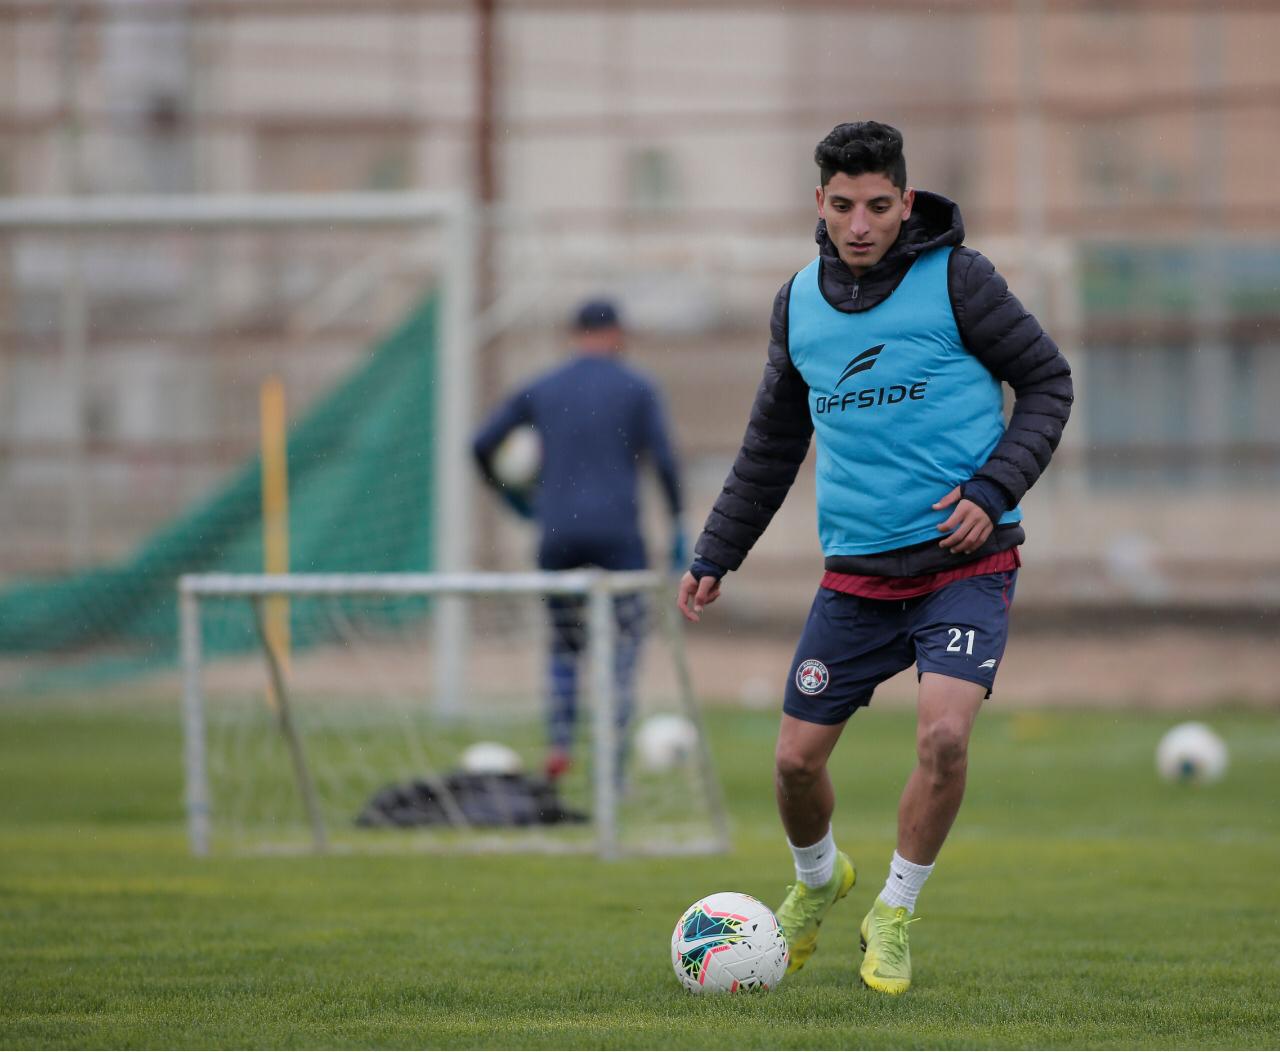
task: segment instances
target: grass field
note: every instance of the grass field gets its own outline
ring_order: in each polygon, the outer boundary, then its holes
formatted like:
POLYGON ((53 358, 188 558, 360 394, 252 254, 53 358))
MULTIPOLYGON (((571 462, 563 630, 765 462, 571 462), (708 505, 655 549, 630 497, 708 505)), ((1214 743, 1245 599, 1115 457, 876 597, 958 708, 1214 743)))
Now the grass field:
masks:
POLYGON ((1233 749, 1227 781, 1203 790, 1161 785, 1152 774, 1153 744, 1172 718, 1128 713, 986 713, 978 725, 966 808, 920 904, 912 937, 917 983, 904 999, 881 999, 856 985, 856 924, 880 885, 892 846, 895 797, 911 759, 911 717, 898 711, 860 714, 837 754, 837 838, 860 866, 859 884, 826 923, 819 954, 771 995, 717 999, 689 997, 678 988, 667 957, 671 926, 694 897, 717 890, 743 890, 777 904, 790 877, 790 863, 772 807, 770 773, 774 715, 718 710, 710 722, 734 818, 736 848, 729 857, 617 862, 552 857, 217 858, 198 862, 187 855, 181 811, 180 737, 174 711, 48 702, 0 705, 0 1047, 534 1047, 559 1048, 1112 1047, 1276 1047, 1280 1032, 1280 722, 1265 714, 1221 713, 1211 719, 1233 749))

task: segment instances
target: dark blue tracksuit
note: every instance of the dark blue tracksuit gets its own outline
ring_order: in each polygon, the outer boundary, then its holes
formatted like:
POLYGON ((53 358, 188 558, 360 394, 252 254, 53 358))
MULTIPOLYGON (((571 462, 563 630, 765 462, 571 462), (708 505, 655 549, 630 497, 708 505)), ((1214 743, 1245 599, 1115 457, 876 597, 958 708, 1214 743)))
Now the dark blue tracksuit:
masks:
MULTIPOLYGON (((642 457, 653 460, 673 518, 680 513, 678 470, 659 393, 650 381, 612 356, 583 355, 534 380, 494 411, 478 431, 472 447, 486 479, 498 486, 490 465, 494 452, 512 430, 525 424, 536 429, 542 444, 542 466, 532 511, 541 531, 537 563, 543 569, 555 571, 593 565, 608 570, 638 570, 648 566, 638 518, 638 468, 642 457)), ((550 737, 553 746, 567 748, 571 743, 576 707, 577 658, 586 640, 581 600, 549 599, 552 616, 550 737)), ((616 672, 620 718, 626 721, 633 703, 634 675, 646 615, 640 596, 623 596, 616 603, 619 628, 616 672)))

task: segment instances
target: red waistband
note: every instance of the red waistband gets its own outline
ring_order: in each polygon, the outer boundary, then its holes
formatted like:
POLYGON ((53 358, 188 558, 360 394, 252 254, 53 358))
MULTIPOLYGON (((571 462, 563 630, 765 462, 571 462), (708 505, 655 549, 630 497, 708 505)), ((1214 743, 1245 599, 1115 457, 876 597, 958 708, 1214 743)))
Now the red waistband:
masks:
POLYGON ((981 575, 1016 570, 1021 564, 1019 549, 1015 547, 996 553, 954 569, 912 577, 890 577, 824 572, 820 587, 865 598, 884 600, 905 599, 929 594, 955 581, 981 575))

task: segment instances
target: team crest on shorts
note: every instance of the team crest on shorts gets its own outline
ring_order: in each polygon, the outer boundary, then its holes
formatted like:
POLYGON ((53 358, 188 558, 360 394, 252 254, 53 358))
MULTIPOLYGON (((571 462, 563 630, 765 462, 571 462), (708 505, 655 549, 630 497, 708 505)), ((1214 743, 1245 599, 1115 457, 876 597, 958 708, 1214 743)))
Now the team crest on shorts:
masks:
POLYGON ((815 695, 820 693, 829 685, 830 677, 827 667, 820 661, 813 659, 808 659, 801 663, 797 670, 795 680, 797 688, 806 695, 815 695))

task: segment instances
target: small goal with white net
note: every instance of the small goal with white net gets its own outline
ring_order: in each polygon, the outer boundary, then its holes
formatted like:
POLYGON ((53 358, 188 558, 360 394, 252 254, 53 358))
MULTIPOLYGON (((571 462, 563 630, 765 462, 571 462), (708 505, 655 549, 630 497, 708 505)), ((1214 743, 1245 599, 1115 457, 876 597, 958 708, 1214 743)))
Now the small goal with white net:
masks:
POLYGON ((727 822, 666 579, 657 574, 572 571, 554 573, 187 575, 179 581, 188 821, 192 852, 471 850, 594 851, 600 855, 697 853, 727 849, 727 822), (579 706, 571 767, 553 782, 542 776, 548 724, 546 683, 552 603, 577 611, 583 638, 577 668, 579 706), (442 616, 468 626, 460 636, 436 630, 442 616), (442 667, 458 678, 442 697, 442 667), (455 651, 437 652, 443 638, 455 651))

